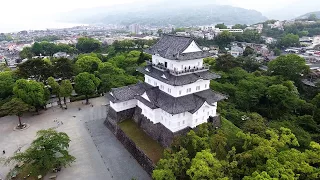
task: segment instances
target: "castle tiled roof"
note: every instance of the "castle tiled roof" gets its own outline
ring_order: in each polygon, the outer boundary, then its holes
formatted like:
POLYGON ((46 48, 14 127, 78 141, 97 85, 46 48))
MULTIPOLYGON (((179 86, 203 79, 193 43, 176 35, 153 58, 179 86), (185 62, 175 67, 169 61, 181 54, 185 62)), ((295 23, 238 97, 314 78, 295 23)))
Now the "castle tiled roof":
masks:
POLYGON ((152 109, 160 108, 165 111, 171 114, 177 114, 185 112, 195 113, 202 105, 206 102, 211 105, 216 102, 226 99, 226 96, 211 90, 210 89, 188 95, 183 96, 179 97, 174 97, 162 91, 158 87, 154 87, 145 83, 139 83, 135 85, 118 88, 112 90, 112 96, 110 93, 108 96, 111 102, 119 102, 126 101, 132 99, 137 99, 141 102, 152 109), (147 100, 140 96, 144 93, 145 91, 150 101, 147 100))
POLYGON ((136 68, 138 69, 136 70, 138 71, 161 81, 167 84, 175 86, 179 86, 188 84, 193 83, 200 79, 206 80, 210 80, 220 78, 220 75, 206 71, 189 74, 178 76, 173 75, 171 74, 167 71, 163 71, 153 68, 150 64, 149 66, 136 68))
POLYGON ((193 39, 189 37, 172 35, 163 35, 157 43, 150 48, 145 50, 146 53, 153 54, 158 54, 162 57, 167 59, 176 60, 188 60, 204 58, 213 55, 207 51, 192 52, 188 53, 183 53, 184 50, 192 43, 193 39))

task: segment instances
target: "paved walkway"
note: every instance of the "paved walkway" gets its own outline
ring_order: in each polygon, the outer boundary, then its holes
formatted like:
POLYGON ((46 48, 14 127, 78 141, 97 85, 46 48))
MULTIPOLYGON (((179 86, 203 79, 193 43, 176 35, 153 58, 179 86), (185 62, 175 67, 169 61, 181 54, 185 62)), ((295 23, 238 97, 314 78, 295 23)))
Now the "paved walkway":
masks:
MULTIPOLYGON (((63 110, 57 107, 42 111, 40 115, 27 115, 21 118, 23 122, 30 124, 29 128, 23 131, 13 131, 13 127, 18 123, 17 117, 13 116, 0 118, 0 152, 6 151, 5 155, 0 154, 0 158, 11 156, 21 147, 21 151, 25 150, 35 138, 37 131, 42 129, 55 128, 59 131, 67 133, 71 139, 69 151, 72 155, 76 157, 76 161, 71 165, 57 174, 59 180, 69 180, 73 179, 82 180, 98 180, 121 179, 125 180, 134 177, 138 179, 149 179, 148 175, 136 161, 130 157, 130 155, 105 126, 101 125, 106 116, 106 99, 103 97, 90 100, 93 106, 89 105, 84 105, 81 101, 72 103, 68 106, 68 110, 63 110), (126 164, 131 166, 128 171, 128 167, 120 168, 126 164), (55 122, 53 121, 63 122, 63 124, 55 122)), ((4 166, 0 163, 0 177, 6 175, 13 166, 4 166)))

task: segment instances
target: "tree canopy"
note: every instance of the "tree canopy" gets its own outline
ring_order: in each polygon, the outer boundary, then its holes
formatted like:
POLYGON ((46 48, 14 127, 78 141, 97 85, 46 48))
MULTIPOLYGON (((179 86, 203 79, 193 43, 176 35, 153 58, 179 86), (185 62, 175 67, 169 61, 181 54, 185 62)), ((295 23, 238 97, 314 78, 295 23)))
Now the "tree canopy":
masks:
POLYGON ((85 37, 81 37, 80 39, 79 37, 77 44, 76 43, 76 48, 81 52, 85 53, 89 53, 94 52, 100 49, 101 47, 101 43, 99 41, 92 38, 85 37))
POLYGON ((75 78, 75 89, 78 94, 85 95, 86 97, 86 103, 89 104, 88 95, 90 95, 94 93, 97 89, 97 88, 100 83, 101 82, 99 78, 95 77, 95 75, 94 75, 86 72, 78 74, 75 78))
POLYGON ((21 172, 30 172, 32 177, 36 177, 39 175, 43 175, 43 176, 53 169, 63 166, 71 165, 71 163, 75 161, 75 157, 69 154, 68 150, 70 141, 71 141, 67 134, 63 132, 58 132, 52 129, 46 130, 41 130, 37 132, 37 138, 33 141, 28 149, 24 152, 15 153, 14 155, 8 159, 7 163, 12 162, 23 163, 21 172))
POLYGON ((35 107, 37 111, 38 109, 46 104, 46 100, 44 86, 43 84, 32 80, 29 81, 24 79, 21 79, 17 80, 14 87, 13 88, 13 92, 15 96, 19 98, 24 102, 29 105, 35 107))
POLYGON ((284 55, 280 56, 276 59, 268 63, 268 71, 273 74, 276 75, 281 75, 287 79, 290 80, 296 81, 300 79, 303 74, 307 74, 309 71, 309 67, 306 65, 305 60, 297 55, 293 54, 288 54, 290 55, 284 55))

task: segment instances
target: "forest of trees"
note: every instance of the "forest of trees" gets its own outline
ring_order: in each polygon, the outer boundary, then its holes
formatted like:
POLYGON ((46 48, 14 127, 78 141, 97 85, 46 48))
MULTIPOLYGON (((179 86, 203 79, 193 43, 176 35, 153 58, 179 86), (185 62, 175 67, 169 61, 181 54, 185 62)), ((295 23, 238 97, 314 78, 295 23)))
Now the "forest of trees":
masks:
POLYGON ((320 92, 318 88, 310 89, 301 83, 302 75, 309 74, 309 69, 302 58, 296 55, 284 55, 269 63, 267 72, 261 71, 256 63, 250 56, 234 58, 230 55, 223 55, 216 59, 206 57, 205 62, 211 65, 211 70, 221 74, 222 78, 211 82, 211 89, 228 95, 228 100, 218 103, 218 109, 222 123, 221 128, 216 129, 210 124, 204 124, 191 131, 185 136, 178 137, 174 142, 171 147, 166 150, 162 159, 158 162, 152 177, 157 180, 174 179, 243 179, 247 180, 264 179, 320 179, 320 173, 319 169, 320 161, 320 123, 319 119, 320 113, 320 92))
MULTIPOLYGON (((143 80, 143 76, 135 71, 136 68, 145 64, 145 60, 151 59, 151 56, 142 52, 142 48, 146 45, 152 45, 153 41, 133 41, 117 42, 105 48, 96 40, 89 38, 81 38, 76 46, 57 44, 45 42, 35 43, 31 48, 24 48, 20 55, 28 59, 25 63, 19 64, 17 70, 11 70, 0 72, 0 116, 11 115, 18 115, 19 123, 22 127, 21 116, 28 111, 38 111, 43 109, 52 95, 56 96, 60 101, 63 100, 66 108, 66 97, 70 97, 73 90, 79 95, 73 99, 86 99, 89 104, 89 97, 95 96, 109 91, 113 88, 124 86, 138 82, 138 80, 143 80), (73 59, 63 58, 44 57, 31 58, 37 55, 43 55, 50 56, 58 51, 62 51, 70 53, 80 53, 73 59)), ((59 107, 63 107, 61 103, 59 107)))

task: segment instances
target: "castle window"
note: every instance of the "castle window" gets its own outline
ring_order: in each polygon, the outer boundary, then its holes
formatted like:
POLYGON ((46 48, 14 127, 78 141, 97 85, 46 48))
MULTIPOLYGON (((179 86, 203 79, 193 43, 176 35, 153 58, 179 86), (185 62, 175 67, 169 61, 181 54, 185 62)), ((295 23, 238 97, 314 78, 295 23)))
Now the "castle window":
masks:
POLYGON ((125 106, 129 103, 125 102, 124 101, 123 106, 125 106))
POLYGON ((188 88, 187 91, 187 93, 190 93, 191 92, 191 88, 188 88))
POLYGON ((183 119, 183 124, 185 124, 185 121, 183 119))
POLYGON ((181 89, 180 91, 179 89, 179 95, 183 94, 182 93, 181 89))
POLYGON ((197 91, 200 90, 200 86, 197 86, 196 89, 197 91))
POLYGON ((149 79, 147 80, 149 84, 151 84, 151 80, 149 79))
POLYGON ((154 82, 154 86, 157 86, 157 82, 154 82))
POLYGON ((171 89, 169 87, 168 89, 168 93, 171 93, 171 89))
POLYGON ((207 84, 205 84, 205 90, 207 88, 207 84))
POLYGON ((160 85, 160 89, 162 89, 163 91, 164 87, 163 85, 162 85, 160 85))

